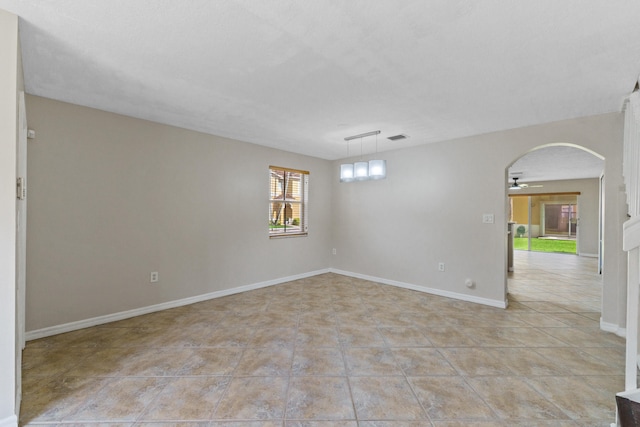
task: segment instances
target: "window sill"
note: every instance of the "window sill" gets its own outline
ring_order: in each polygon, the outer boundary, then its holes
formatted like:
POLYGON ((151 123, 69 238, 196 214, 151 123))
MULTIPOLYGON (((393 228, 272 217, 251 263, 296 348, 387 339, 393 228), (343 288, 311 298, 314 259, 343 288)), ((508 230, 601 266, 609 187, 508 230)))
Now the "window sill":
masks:
POLYGON ((288 238, 299 237, 305 237, 309 234, 306 232, 302 233, 298 233, 282 234, 275 234, 269 235, 269 238, 272 239, 288 238))

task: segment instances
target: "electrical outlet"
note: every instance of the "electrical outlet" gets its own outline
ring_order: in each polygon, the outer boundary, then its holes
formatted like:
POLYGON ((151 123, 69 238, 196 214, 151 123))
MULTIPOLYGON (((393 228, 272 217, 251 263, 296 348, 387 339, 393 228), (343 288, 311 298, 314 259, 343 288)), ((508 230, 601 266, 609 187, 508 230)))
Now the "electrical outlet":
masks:
POLYGON ((335 255, 337 254, 337 252, 336 248, 333 248, 332 250, 332 254, 335 255))
POLYGON ((445 264, 444 262, 440 262, 439 264, 438 262, 438 271, 443 272, 445 271, 445 264))
POLYGON ((150 282, 153 283, 158 282, 159 278, 159 273, 157 272, 151 272, 150 275, 150 282))

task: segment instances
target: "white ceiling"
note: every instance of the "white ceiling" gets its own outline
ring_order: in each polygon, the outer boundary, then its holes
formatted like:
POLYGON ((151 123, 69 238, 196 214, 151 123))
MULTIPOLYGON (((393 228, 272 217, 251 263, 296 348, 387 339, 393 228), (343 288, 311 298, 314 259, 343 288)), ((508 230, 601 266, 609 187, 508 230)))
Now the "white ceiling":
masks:
POLYGON ((570 146, 548 146, 530 152, 519 159, 509 168, 510 183, 514 177, 518 179, 518 183, 529 183, 543 181, 590 178, 598 178, 604 171, 604 159, 582 149, 570 146))
MULTIPOLYGON (((19 15, 26 88, 28 93, 327 159, 347 157, 346 136, 381 129, 377 147, 380 151, 600 113, 620 111, 624 99, 632 91, 640 73, 640 0, 562 0, 511 1, 503 0, 317 0, 313 1, 283 0, 0 0, 0 7, 19 15), (385 138, 402 132, 410 138, 393 143, 385 138)), ((364 153, 375 150, 374 138, 365 138, 364 153)), ((359 152, 360 145, 351 143, 351 153, 359 152)))

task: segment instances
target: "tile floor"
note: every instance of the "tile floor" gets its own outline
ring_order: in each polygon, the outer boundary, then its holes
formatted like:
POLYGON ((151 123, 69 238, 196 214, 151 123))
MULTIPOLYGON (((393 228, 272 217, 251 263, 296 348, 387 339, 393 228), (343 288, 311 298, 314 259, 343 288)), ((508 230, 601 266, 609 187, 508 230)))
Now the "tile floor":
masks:
POLYGON ((511 306, 506 310, 453 300, 333 274, 328 274, 29 342, 24 355, 24 394, 20 425, 129 426, 294 427, 535 426, 608 426, 614 419, 614 393, 623 390, 624 339, 599 330, 600 285, 594 260, 575 256, 516 252, 516 271, 509 280, 511 306))

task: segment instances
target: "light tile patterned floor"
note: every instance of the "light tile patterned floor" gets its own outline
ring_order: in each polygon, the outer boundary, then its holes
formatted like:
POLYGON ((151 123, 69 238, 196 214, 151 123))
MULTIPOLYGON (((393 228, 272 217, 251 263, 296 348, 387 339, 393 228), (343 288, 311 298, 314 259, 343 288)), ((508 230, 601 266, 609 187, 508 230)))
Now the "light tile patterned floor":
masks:
POLYGON ((506 311, 332 274, 328 274, 30 342, 24 356, 24 396, 20 421, 22 425, 125 426, 326 427, 503 426, 608 426, 614 419, 615 393, 623 390, 624 340, 598 329, 601 285, 596 270, 596 260, 574 256, 516 252, 516 271, 509 280, 511 306, 506 311))

